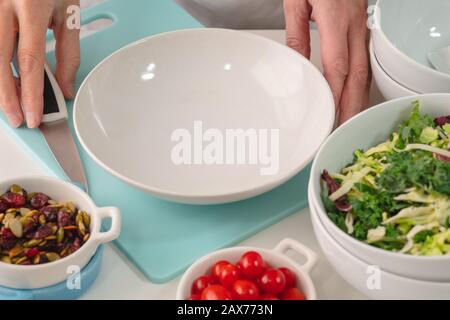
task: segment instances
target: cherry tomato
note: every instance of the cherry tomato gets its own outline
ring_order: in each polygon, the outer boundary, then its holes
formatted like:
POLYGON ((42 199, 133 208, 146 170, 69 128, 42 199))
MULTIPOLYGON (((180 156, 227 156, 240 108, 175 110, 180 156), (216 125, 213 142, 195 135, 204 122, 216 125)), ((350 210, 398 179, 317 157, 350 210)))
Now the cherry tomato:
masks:
POLYGON ((256 278, 261 275, 264 271, 265 267, 265 263, 260 254, 256 252, 252 251, 249 251, 244 254, 241 258, 239 262, 241 269, 243 273, 246 277, 251 279, 256 278))
POLYGON ((284 300, 306 300, 306 298, 304 294, 297 288, 287 288, 281 295, 281 299, 284 300))
POLYGON ((203 290, 201 297, 202 300, 231 300, 232 298, 230 293, 227 289, 220 285, 210 285, 210 286, 203 290))
POLYGON ((284 267, 278 269, 284 274, 286 281, 286 288, 291 288, 296 287, 296 282, 297 282, 295 273, 293 271, 288 268, 284 267))
POLYGON ((266 293, 276 294, 280 293, 285 289, 286 285, 286 280, 284 274, 280 270, 276 269, 267 269, 262 275, 259 280, 259 285, 262 290, 266 293))
POLYGON ((217 282, 213 277, 206 275, 198 277, 192 284, 191 293, 194 294, 200 294, 202 293, 204 289, 213 284, 217 283, 217 282))
POLYGON ((273 294, 263 294, 260 296, 260 300, 279 300, 277 296, 273 294))
POLYGON ((192 294, 189 298, 188 300, 201 300, 201 295, 199 294, 192 294))
POLYGON ((220 274, 223 267, 230 264, 231 263, 225 260, 221 260, 214 264, 212 268, 211 267, 211 272, 212 276, 218 279, 220 278, 220 274))
POLYGON ((237 266, 230 264, 222 267, 219 279, 220 280, 220 284, 226 288, 231 289, 233 285, 241 276, 241 272, 237 266))
POLYGON ((258 286, 254 283, 252 281, 240 279, 235 282, 232 289, 232 295, 234 299, 239 300, 258 300, 260 295, 258 286))

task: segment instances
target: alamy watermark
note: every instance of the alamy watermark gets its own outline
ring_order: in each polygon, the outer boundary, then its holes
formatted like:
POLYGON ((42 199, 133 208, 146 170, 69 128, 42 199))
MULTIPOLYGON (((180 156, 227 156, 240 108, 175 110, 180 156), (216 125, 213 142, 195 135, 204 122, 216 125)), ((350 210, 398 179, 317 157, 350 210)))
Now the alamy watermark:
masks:
POLYGON ((171 160, 176 165, 260 165, 260 174, 265 176, 278 174, 279 168, 279 129, 228 129, 222 130, 215 128, 206 128, 202 121, 194 121, 192 129, 183 128, 179 128, 173 131, 171 135, 171 141, 176 143, 171 150, 171 160))
POLYGON ((66 288, 69 290, 80 290, 82 289, 81 284, 81 268, 76 265, 72 265, 67 268, 66 272, 68 275, 68 277, 66 281, 66 288))

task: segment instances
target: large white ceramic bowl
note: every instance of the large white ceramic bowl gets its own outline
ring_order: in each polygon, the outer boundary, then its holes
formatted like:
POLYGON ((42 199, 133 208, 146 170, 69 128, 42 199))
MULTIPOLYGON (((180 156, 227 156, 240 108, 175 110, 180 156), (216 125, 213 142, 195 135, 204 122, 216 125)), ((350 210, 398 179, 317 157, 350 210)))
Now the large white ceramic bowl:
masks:
POLYGON ((0 182, 0 190, 6 190, 13 184, 19 185, 29 192, 43 192, 51 198, 58 201, 71 201, 75 203, 79 209, 88 212, 91 218, 90 233, 90 238, 81 248, 74 253, 66 257, 56 261, 39 265, 14 265, 0 262, 0 286, 17 289, 32 289, 45 288, 64 281, 72 274, 75 266, 81 270, 88 263, 100 244, 111 242, 119 236, 121 225, 120 213, 118 209, 113 207, 109 207, 97 208, 89 196, 77 187, 67 182, 48 177, 33 176, 17 178, 0 182), (101 224, 103 219, 111 219, 111 226, 109 230, 105 232, 101 232, 101 224))
POLYGON ((338 172, 352 161, 354 151, 358 149, 367 149, 388 139, 390 135, 401 121, 407 119, 411 109, 411 102, 419 99, 421 106, 421 111, 434 117, 450 114, 450 94, 428 94, 402 98, 384 103, 367 110, 348 121, 334 132, 322 145, 313 163, 310 178, 310 199, 317 207, 317 213, 330 235, 347 250, 360 259, 379 266, 385 270, 407 277, 433 281, 450 281, 450 256, 433 257, 415 256, 392 252, 371 246, 355 239, 340 229, 329 219, 320 197, 321 188, 320 183, 321 172, 326 169, 330 172, 338 172))
POLYGON ((391 100, 399 98, 419 94, 403 86, 394 80, 383 70, 378 61, 373 50, 373 45, 372 40, 369 47, 370 55, 370 60, 372 69, 373 77, 381 93, 386 100, 391 100))
POLYGON ((294 240, 290 239, 283 239, 273 250, 251 247, 236 247, 219 250, 205 256, 196 261, 183 275, 179 283, 176 295, 176 300, 185 300, 189 298, 191 294, 191 288, 194 281, 198 277, 209 273, 211 268, 216 261, 225 260, 232 262, 237 262, 244 253, 248 251, 255 251, 261 254, 264 260, 274 267, 285 267, 289 268, 296 274, 298 285, 308 300, 317 300, 315 288, 309 274, 317 262, 318 258, 315 252, 294 240), (301 266, 285 253, 291 250, 304 257, 304 262, 301 266))
POLYGON ((355 288, 368 297, 373 299, 386 300, 397 300, 401 299, 422 300, 446 300, 450 299, 450 282, 445 282, 423 281, 398 275, 387 271, 374 264, 368 263, 351 253, 341 246, 330 234, 321 222, 314 206, 310 204, 310 209, 312 216, 312 222, 315 234, 322 249, 326 257, 330 263, 341 276, 345 280, 355 288))
POLYGON ((449 0, 378 0, 375 12, 379 20, 379 27, 372 30, 375 54, 381 66, 390 77, 402 85, 416 92, 425 93, 450 93, 450 75, 433 69, 428 59, 428 53, 450 45, 450 21, 449 17, 450 5, 449 0))
POLYGON ((309 163, 320 145, 331 131, 334 120, 334 104, 330 89, 322 74, 306 59, 294 51, 273 41, 245 32, 217 29, 196 29, 167 33, 143 39, 118 51, 103 61, 89 74, 79 90, 74 107, 74 123, 80 142, 94 160, 111 173, 126 182, 143 190, 163 198, 179 202, 205 204, 231 202, 255 196, 276 187, 295 175, 309 163))

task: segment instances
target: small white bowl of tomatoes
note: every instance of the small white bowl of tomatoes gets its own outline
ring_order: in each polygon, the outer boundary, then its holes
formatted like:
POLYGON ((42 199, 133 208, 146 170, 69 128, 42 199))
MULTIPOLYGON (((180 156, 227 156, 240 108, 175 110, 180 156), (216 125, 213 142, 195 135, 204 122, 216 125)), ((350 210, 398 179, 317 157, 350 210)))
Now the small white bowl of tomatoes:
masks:
POLYGON ((309 274, 318 259, 317 254, 307 247, 292 239, 284 239, 272 250, 250 247, 234 247, 216 251, 201 258, 188 269, 179 282, 176 299, 181 300, 316 300, 316 290, 309 274), (292 250, 304 257, 304 263, 300 264, 296 262, 285 253, 292 250))

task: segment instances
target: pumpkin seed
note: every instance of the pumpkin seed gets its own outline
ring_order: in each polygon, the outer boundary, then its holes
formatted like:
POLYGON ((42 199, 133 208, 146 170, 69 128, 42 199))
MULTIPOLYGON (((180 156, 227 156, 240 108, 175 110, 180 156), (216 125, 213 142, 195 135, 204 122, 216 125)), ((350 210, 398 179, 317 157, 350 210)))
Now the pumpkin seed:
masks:
POLYGON ((67 247, 63 249, 60 254, 62 258, 63 257, 66 256, 68 252, 69 248, 70 247, 67 247))
POLYGON ((33 264, 39 264, 41 259, 39 254, 37 254, 33 259, 33 264))
POLYGON ((5 216, 5 214, 4 213, 0 213, 0 225, 2 223, 5 216))
POLYGON ((53 225, 50 225, 52 229, 52 234, 55 234, 57 232, 58 228, 55 224, 51 224, 53 225))
POLYGON ((23 228, 21 222, 17 219, 14 218, 9 220, 9 227, 11 231, 14 235, 15 237, 20 238, 23 236, 23 228))
POLYGON ((47 244, 47 240, 44 240, 37 246, 41 247, 46 245, 47 244))
POLYGON ((19 246, 15 247, 9 251, 9 256, 10 258, 14 258, 14 257, 18 256, 24 252, 24 251, 23 247, 19 246))
POLYGON ((57 243, 61 243, 63 241, 65 232, 63 228, 59 228, 57 232, 57 243))
POLYGON ((88 241, 90 237, 90 233, 86 233, 83 238, 83 242, 84 242, 88 241))
POLYGON ((65 230, 72 231, 74 230, 77 230, 77 226, 66 226, 62 228, 65 230))
POLYGON ((47 259, 51 262, 55 261, 60 259, 60 257, 57 253, 53 252, 50 252, 46 254, 47 259))
POLYGON ((90 217, 88 213, 84 211, 82 211, 83 221, 85 225, 85 226, 89 226, 90 224, 90 217))
POLYGON ((24 256, 25 257, 22 257, 15 261, 15 264, 19 265, 22 264, 28 260, 28 257, 24 256))
POLYGON ((34 192, 30 192, 32 193, 28 193, 27 198, 28 201, 32 201, 30 200, 38 193, 34 192))
POLYGON ((78 225, 79 232, 80 232, 83 237, 86 233, 86 229, 84 224, 83 221, 80 221, 78 225))
POLYGON ((76 210, 75 204, 74 203, 69 201, 64 204, 65 209, 70 213, 74 213, 76 210))
POLYGON ((22 216, 24 216, 30 212, 31 210, 27 208, 20 208, 19 211, 22 216))
POLYGON ((10 256, 2 256, 0 259, 2 262, 10 264, 12 263, 10 258, 8 257, 10 256))
POLYGON ((45 215, 41 214, 38 219, 39 223, 42 225, 43 225, 47 222, 46 221, 45 215))
POLYGON ((10 192, 14 193, 23 194, 23 189, 19 186, 15 184, 10 187, 10 192))
POLYGON ((45 238, 44 239, 48 241, 52 240, 56 240, 57 238, 57 236, 53 235, 51 236, 49 236, 45 238))
POLYGON ((23 246, 23 247, 27 248, 31 248, 36 246, 40 244, 42 240, 38 239, 31 239, 33 240, 29 240, 29 241, 24 243, 23 246))
POLYGON ((9 214, 13 214, 15 215, 17 211, 17 209, 15 208, 10 208, 6 210, 6 213, 9 214))

